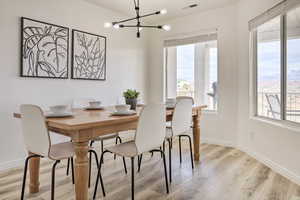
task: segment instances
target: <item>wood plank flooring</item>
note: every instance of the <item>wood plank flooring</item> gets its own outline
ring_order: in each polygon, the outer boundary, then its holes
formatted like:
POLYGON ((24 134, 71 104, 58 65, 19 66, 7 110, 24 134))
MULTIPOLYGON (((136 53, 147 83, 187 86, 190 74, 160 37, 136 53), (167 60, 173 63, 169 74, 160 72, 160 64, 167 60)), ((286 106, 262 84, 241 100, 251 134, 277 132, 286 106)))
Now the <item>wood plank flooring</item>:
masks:
MULTIPOLYGON (((269 168, 242 152, 233 148, 206 144, 201 144, 201 164, 195 163, 195 168, 192 172, 187 142, 183 142, 183 164, 179 164, 178 145, 175 141, 173 151, 173 181, 170 187, 170 195, 166 194, 163 170, 163 164, 159 154, 155 154, 152 159, 149 153, 144 155, 142 165, 141 172, 136 174, 135 185, 136 199, 147 200, 157 199, 164 200, 300 200, 300 187, 278 174, 274 172, 269 168)), ((121 157, 114 161, 112 155, 107 155, 102 172, 107 195, 106 200, 119 200, 130 199, 130 172, 127 176, 124 172, 121 157)), ((0 173, 0 200, 12 200, 19 199, 20 195, 23 172, 23 168, 19 168, 0 173)), ((62 162, 58 167, 56 173, 56 180, 55 199, 60 200, 74 199, 74 188, 71 180, 71 176, 66 176, 66 162, 62 162)), ((50 199, 51 161, 44 160, 41 164, 40 178, 41 188, 39 193, 34 195, 28 194, 28 184, 26 188, 26 199, 37 200, 50 199)), ((92 196, 96 174, 95 162, 93 160, 93 167, 92 186, 90 190, 90 196, 92 196)), ((97 199, 103 199, 100 187, 98 187, 97 199)), ((128 158, 127 163, 128 169, 130 166, 130 161, 128 158)))

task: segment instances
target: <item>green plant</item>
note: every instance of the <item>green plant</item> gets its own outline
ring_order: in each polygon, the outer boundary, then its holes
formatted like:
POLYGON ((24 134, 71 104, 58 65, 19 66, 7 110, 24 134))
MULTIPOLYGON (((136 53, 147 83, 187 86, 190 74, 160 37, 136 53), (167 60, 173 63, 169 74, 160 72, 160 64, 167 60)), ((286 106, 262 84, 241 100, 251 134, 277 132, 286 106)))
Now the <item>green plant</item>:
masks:
POLYGON ((135 90, 128 89, 128 91, 127 89, 124 93, 123 91, 123 96, 127 99, 134 99, 138 98, 138 97, 140 93, 141 92, 139 92, 135 90))

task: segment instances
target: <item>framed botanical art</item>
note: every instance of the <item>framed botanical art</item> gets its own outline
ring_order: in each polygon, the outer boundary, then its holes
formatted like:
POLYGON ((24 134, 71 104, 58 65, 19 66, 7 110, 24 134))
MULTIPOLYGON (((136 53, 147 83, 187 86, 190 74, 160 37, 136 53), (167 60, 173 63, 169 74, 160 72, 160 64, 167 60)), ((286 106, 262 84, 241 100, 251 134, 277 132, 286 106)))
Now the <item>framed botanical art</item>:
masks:
POLYGON ((93 80, 106 80, 106 37, 77 30, 72 30, 72 68, 71 77, 72 79, 93 80))
POLYGON ((65 27, 22 17, 21 22, 21 77, 48 78, 54 78, 67 79, 68 77, 69 34, 69 29, 65 27))

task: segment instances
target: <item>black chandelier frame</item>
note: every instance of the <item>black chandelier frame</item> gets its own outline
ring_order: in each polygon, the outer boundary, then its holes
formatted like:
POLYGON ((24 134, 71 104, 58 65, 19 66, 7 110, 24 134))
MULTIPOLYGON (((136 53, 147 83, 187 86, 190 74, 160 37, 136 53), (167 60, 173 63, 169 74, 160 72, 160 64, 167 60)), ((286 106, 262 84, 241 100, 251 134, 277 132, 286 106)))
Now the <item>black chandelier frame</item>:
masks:
POLYGON ((148 28, 163 29, 163 26, 161 25, 142 25, 141 20, 143 18, 151 16, 156 15, 162 14, 161 11, 158 11, 147 14, 141 15, 140 12, 140 1, 138 0, 133 0, 134 2, 135 9, 136 13, 136 17, 131 18, 119 21, 113 22, 112 21, 112 26, 114 26, 118 25, 118 28, 137 28, 137 38, 140 38, 141 34, 141 28, 148 28), (132 21, 135 20, 137 21, 137 24, 135 25, 125 25, 122 23, 132 21))

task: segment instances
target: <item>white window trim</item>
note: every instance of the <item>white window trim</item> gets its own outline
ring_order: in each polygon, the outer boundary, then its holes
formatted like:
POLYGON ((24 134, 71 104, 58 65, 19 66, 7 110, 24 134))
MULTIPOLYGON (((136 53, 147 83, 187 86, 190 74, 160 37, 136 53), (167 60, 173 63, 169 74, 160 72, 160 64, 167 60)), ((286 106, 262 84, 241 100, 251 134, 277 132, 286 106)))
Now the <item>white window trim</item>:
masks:
POLYGON ((250 21, 249 23, 250 35, 250 47, 249 58, 250 56, 249 71, 250 72, 249 79, 249 95, 250 99, 249 112, 249 118, 253 120, 257 120, 270 123, 270 124, 293 130, 299 132, 300 122, 296 122, 286 119, 286 85, 287 76, 286 72, 287 66, 287 25, 286 16, 288 12, 300 6, 300 2, 297 0, 285 0, 270 9, 266 12, 250 21), (281 59, 281 86, 280 90, 281 94, 281 115, 280 119, 274 119, 269 117, 263 116, 258 115, 257 90, 257 61, 257 32, 256 28, 264 23, 265 23, 277 17, 280 17, 280 25, 281 59), (265 16, 269 16, 267 21, 265 16), (276 8, 280 6, 282 8, 276 8), (263 18, 261 21, 260 17, 263 18))
MULTIPOLYGON (((167 40, 174 40, 182 38, 193 37, 204 35, 214 35, 215 38, 214 40, 207 40, 207 42, 216 40, 217 42, 217 60, 218 58, 217 67, 217 80, 218 86, 220 85, 220 56, 219 49, 220 49, 218 29, 217 28, 215 29, 210 29, 210 31, 206 31, 206 32, 201 31, 190 33, 180 34, 175 36, 167 37, 164 39, 164 43, 165 45, 167 40), (215 37, 214 33, 215 34, 217 35, 215 37)), ((165 48, 172 47, 167 45, 166 46, 164 45, 164 51, 166 52, 165 56, 164 57, 165 62, 164 63, 164 91, 164 98, 165 100, 168 96, 167 73, 167 60, 168 52, 165 48)), ((218 88, 218 94, 217 109, 213 110, 209 109, 204 109, 203 112, 205 114, 212 114, 219 115, 220 105, 221 100, 220 102, 221 97, 220 92, 220 87, 219 86, 218 88)))

